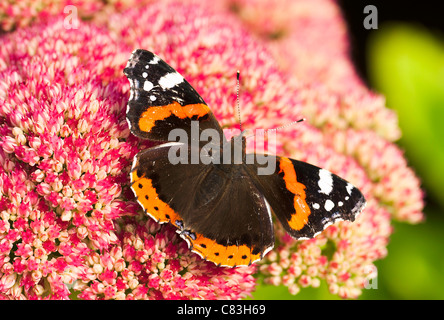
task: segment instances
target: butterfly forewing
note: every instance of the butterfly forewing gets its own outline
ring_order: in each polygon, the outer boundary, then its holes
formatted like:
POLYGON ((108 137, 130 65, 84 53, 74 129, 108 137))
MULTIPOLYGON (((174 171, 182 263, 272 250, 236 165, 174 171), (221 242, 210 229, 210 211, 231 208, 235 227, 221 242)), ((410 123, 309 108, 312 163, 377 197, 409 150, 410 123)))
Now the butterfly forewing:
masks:
POLYGON ((146 50, 138 49, 132 53, 124 72, 130 83, 130 94, 127 112, 127 117, 132 133, 139 137, 159 141, 168 141, 169 132, 173 129, 181 129, 191 135, 191 120, 199 121, 200 132, 205 129, 210 128, 217 130, 223 138, 223 132, 213 114, 203 99, 189 83, 175 70, 156 55, 146 50))

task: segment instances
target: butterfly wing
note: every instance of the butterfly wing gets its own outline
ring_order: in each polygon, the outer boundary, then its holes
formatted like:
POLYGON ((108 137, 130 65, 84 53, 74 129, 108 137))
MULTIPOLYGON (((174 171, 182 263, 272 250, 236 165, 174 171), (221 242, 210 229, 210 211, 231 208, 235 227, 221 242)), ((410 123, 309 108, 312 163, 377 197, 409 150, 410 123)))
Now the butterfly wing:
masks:
POLYGON ((293 237, 297 239, 307 239, 312 238, 321 232, 328 226, 339 220, 347 220, 354 221, 356 217, 362 210, 366 203, 365 198, 359 190, 351 184, 333 173, 310 164, 284 157, 270 157, 269 161, 275 161, 275 171, 269 175, 259 175, 254 170, 255 166, 250 167, 250 174, 258 186, 286 231, 293 237))
POLYGON ((191 152, 191 147, 187 145, 173 142, 154 147, 140 153, 135 159, 132 174, 132 188, 139 202, 145 209, 149 215, 159 222, 169 222, 178 228, 178 232, 188 243, 191 249, 202 257, 213 262, 218 265, 231 266, 248 265, 261 259, 274 245, 274 237, 271 216, 271 209, 257 187, 240 166, 225 166, 210 164, 172 164, 168 156, 172 149, 182 147, 191 152))
POLYGON ((131 85, 127 113, 127 117, 132 133, 141 138, 159 141, 168 141, 168 136, 171 130, 177 128, 185 130, 190 135, 191 120, 197 120, 201 131, 208 128, 216 129, 223 138, 223 132, 213 114, 202 98, 190 84, 174 69, 153 53, 142 49, 137 49, 132 54, 124 71, 131 85))

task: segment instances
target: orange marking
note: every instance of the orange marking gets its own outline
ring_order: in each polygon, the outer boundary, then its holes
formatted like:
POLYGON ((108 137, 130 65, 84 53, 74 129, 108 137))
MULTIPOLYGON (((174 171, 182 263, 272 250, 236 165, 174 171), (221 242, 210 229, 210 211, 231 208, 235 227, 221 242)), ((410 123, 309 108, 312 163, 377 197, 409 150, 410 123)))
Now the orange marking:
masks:
POLYGON ((141 118, 139 120, 139 127, 141 131, 150 132, 155 125, 155 121, 165 119, 172 115, 174 115, 181 119, 190 118, 194 116, 202 117, 209 113, 210 109, 207 105, 199 103, 200 104, 193 104, 182 106, 177 102, 175 101, 169 105, 163 106, 155 106, 149 107, 146 111, 141 114, 141 118))
MULTIPOLYGON (((234 267, 235 266, 249 265, 254 261, 261 259, 261 253, 256 254, 252 254, 253 249, 245 245, 236 246, 238 245, 224 246, 219 244, 215 241, 196 233, 196 238, 194 241, 189 235, 187 238, 192 247, 192 251, 197 253, 207 260, 214 262, 214 264, 234 267)), ((146 176, 139 177, 135 169, 131 174, 132 187, 136 194, 138 200, 147 212, 160 223, 170 222, 177 227, 176 222, 182 220, 179 215, 170 207, 160 199, 155 188, 153 187, 151 179, 144 177, 146 176)))
POLYGON ((297 181, 297 178, 295 170, 291 160, 283 156, 280 160, 280 172, 284 172, 284 180, 286 184, 287 189, 295 195, 294 199, 294 203, 295 213, 291 215, 291 219, 287 222, 292 229, 300 230, 306 225, 308 221, 308 217, 311 212, 306 200, 305 186, 297 181))
POLYGON ((132 187, 135 192, 137 196, 138 201, 142 204, 143 208, 160 223, 169 222, 175 224, 176 220, 181 220, 178 214, 165 203, 161 200, 160 200, 155 188, 152 185, 151 179, 144 177, 137 177, 137 170, 135 170, 131 173, 132 179, 132 187))
POLYGON ((252 249, 246 245, 236 246, 238 245, 224 246, 219 244, 215 241, 196 233, 196 239, 194 240, 187 236, 187 238, 193 246, 191 250, 201 255, 205 259, 213 262, 218 265, 231 266, 231 267, 248 265, 261 258, 261 253, 256 254, 252 254, 252 249))

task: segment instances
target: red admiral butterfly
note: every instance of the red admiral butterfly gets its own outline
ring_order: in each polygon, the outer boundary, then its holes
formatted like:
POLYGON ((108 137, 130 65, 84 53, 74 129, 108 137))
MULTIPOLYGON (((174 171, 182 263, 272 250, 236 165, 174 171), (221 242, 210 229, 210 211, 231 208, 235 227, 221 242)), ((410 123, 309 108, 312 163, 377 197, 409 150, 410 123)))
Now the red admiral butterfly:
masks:
MULTIPOLYGON (((326 227, 339 220, 354 220, 364 207, 366 202, 361 192, 351 184, 334 174, 307 163, 280 156, 272 156, 276 169, 269 175, 259 175, 258 170, 264 164, 246 161, 245 137, 241 135, 227 141, 217 120, 203 99, 183 77, 156 55, 145 50, 139 49, 133 52, 124 71, 131 85, 127 114, 127 119, 132 133, 141 138, 166 142, 140 152, 134 159, 131 175, 132 188, 138 201, 149 215, 159 223, 170 223, 178 228, 177 232, 187 241, 192 251, 218 265, 233 266, 249 265, 261 259, 274 245, 274 235, 272 219, 272 211, 288 233, 296 239, 309 239, 323 231, 326 227), (217 130, 221 138, 221 145, 233 144, 236 139, 240 140, 242 159, 240 164, 222 163, 172 164, 169 160, 170 149, 184 146, 181 142, 167 142, 169 134, 172 129, 182 129, 191 136, 192 120, 198 121, 200 133, 207 129, 217 130)), ((193 148, 187 145, 186 150, 191 153, 193 148)), ((201 151, 202 143, 196 147, 201 151)), ((221 152, 216 157, 223 157, 221 152)))

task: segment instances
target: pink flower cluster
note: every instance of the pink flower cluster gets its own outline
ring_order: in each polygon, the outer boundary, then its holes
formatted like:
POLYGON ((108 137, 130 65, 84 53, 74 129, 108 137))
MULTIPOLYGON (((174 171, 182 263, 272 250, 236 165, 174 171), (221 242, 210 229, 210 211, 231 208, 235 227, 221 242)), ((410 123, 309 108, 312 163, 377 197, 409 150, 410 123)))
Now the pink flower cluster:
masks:
POLYGON ((36 21, 47 21, 51 16, 63 14, 72 14, 74 9, 80 18, 89 19, 98 14, 106 14, 110 12, 119 11, 135 6, 143 6, 153 0, 120 0, 116 1, 78 0, 37 0, 22 0, 18 1, 14 0, 5 0, 0 2, 0 31, 8 31, 27 26, 36 21))
POLYGON ((254 266, 234 269, 218 268, 187 250, 186 243, 180 240, 168 226, 161 229, 144 215, 129 188, 129 170, 133 158, 143 145, 129 132, 125 116, 129 85, 122 73, 130 48, 113 40, 111 35, 89 24, 82 24, 78 30, 65 31, 62 18, 49 24, 16 31, 1 38, 0 120, 0 297, 15 299, 66 299, 73 291, 81 298, 123 298, 132 299, 155 298, 207 298, 238 299, 247 296, 254 288, 254 266))
POLYGON ((70 293, 65 284, 74 281, 84 270, 84 260, 94 250, 103 250, 118 241, 114 228, 114 220, 122 215, 135 212, 135 206, 122 198, 122 187, 127 180, 128 166, 137 150, 134 140, 128 139, 129 131, 119 112, 125 105, 116 87, 124 81, 118 78, 109 51, 96 49, 109 43, 107 38, 96 39, 96 48, 82 47, 81 43, 89 41, 96 31, 87 26, 83 33, 60 32, 64 25, 59 22, 47 26, 20 30, 1 39, 0 122, 0 188, 2 216, 0 238, 3 245, 0 253, 1 293, 4 297, 17 298, 67 298, 70 293), (95 48, 95 60, 90 55, 95 48), (59 34, 50 38, 49 34, 59 34))
POLYGON ((0 297, 7 299, 68 299, 72 293, 83 299, 237 299, 247 297, 255 288, 254 272, 259 272, 266 283, 287 286, 294 295, 306 286, 318 287, 325 280, 330 291, 344 298, 355 298, 360 295, 375 261, 386 256, 392 218, 415 223, 422 219, 422 196, 418 180, 393 142, 400 137, 396 116, 386 108, 383 97, 369 91, 356 74, 349 59, 346 27, 336 4, 330 0, 281 1, 270 5, 270 0, 218 0, 211 4, 190 0, 184 3, 167 0, 140 5, 137 0, 104 6, 92 0, 78 5, 79 17, 88 17, 91 10, 97 13, 74 29, 64 28, 64 13, 32 14, 36 22, 20 18, 25 14, 17 3, 11 2, 7 8, 0 6, 0 17, 4 30, 31 23, 31 27, 21 28, 0 37, 0 297), (125 118, 129 84, 122 71, 131 52, 135 47, 154 51, 179 71, 203 96, 222 125, 237 128, 235 74, 241 70, 240 103, 244 128, 273 128, 305 116, 308 121, 278 132, 278 153, 315 164, 335 172, 360 188, 368 200, 367 208, 354 223, 341 222, 331 226, 315 239, 304 241, 293 240, 276 224, 276 247, 255 267, 219 268, 193 254, 170 226, 160 226, 145 216, 129 188, 129 171, 134 154, 150 145, 130 134, 125 118), (8 21, 1 13, 3 9, 15 12, 8 21), (84 5, 94 9, 83 10, 84 5))
POLYGON ((92 252, 86 260, 86 273, 81 276, 73 286, 74 291, 81 291, 77 298, 88 299, 223 299, 238 299, 244 297, 255 288, 255 281, 251 274, 255 270, 254 266, 236 268, 217 268, 211 263, 200 259, 197 255, 191 254, 186 243, 178 236, 173 227, 168 226, 162 227, 152 220, 140 216, 136 218, 128 218, 121 221, 121 230, 119 230, 119 243, 100 253, 92 252))

